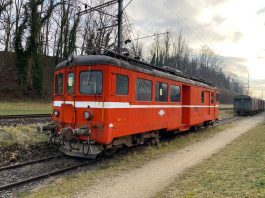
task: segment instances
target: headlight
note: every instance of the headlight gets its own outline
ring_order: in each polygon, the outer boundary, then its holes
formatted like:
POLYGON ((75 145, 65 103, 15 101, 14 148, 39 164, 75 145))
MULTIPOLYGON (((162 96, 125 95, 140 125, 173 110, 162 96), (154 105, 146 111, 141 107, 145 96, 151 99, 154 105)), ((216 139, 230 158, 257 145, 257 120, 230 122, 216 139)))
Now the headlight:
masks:
POLYGON ((53 114, 57 117, 59 116, 59 111, 58 110, 54 110, 53 114))
POLYGON ((93 112, 89 110, 90 111, 85 111, 84 114, 84 118, 87 120, 92 120, 93 118, 93 112))
POLYGON ((69 63, 73 61, 74 57, 75 56, 71 55, 69 57, 68 55, 67 62, 69 63))
POLYGON ((84 118, 87 120, 89 120, 90 116, 90 113, 86 111, 85 113, 84 111, 84 118))

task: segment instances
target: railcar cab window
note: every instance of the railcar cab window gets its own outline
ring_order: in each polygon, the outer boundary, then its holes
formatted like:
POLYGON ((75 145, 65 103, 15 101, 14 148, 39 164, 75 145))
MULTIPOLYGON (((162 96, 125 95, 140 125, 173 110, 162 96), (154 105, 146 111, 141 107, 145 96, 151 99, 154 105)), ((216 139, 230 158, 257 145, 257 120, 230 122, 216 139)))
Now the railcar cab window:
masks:
POLYGON ((56 75, 55 80, 55 94, 58 95, 62 95, 63 93, 63 75, 64 74, 60 73, 56 75))
POLYGON ((116 77, 116 95, 128 95, 128 76, 117 74, 116 77))
POLYGON ((102 72, 100 71, 84 71, 80 72, 80 79, 79 86, 80 86, 79 90, 81 94, 94 95, 98 95, 102 93, 102 72))
POLYGON ((204 104, 204 91, 202 91, 201 94, 201 103, 204 104))
POLYGON ((68 73, 67 86, 67 93, 69 94, 73 94, 74 92, 74 73, 68 73))
POLYGON ((139 101, 151 101, 152 99, 152 81, 143 79, 137 79, 136 82, 136 100, 139 101))
POLYGON ((171 85, 170 88, 170 101, 173 102, 180 102, 180 86, 171 85))
POLYGON ((168 85, 165 83, 160 82, 156 82, 156 101, 159 101, 164 102, 168 101, 168 85))

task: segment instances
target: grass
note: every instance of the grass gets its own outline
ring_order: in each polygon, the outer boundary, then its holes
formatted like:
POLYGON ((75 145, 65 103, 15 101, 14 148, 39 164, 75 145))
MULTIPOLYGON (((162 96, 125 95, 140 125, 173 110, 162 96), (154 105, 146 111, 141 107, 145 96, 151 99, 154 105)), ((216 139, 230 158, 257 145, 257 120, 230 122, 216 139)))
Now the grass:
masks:
POLYGON ((219 108, 233 108, 233 104, 219 104, 219 108))
POLYGON ((50 101, 44 100, 21 100, 23 101, 17 100, 13 100, 9 101, 0 101, 0 115, 8 115, 27 114, 40 114, 51 113, 52 111, 52 106, 50 101))
POLYGON ((35 144, 35 143, 47 141, 48 139, 47 135, 43 133, 41 134, 37 132, 37 126, 35 125, 27 125, 23 126, 11 127, 6 127, 0 128, 0 147, 3 147, 10 146, 13 144, 19 144, 24 145, 35 144))
POLYGON ((36 189, 32 191, 20 193, 17 195, 20 197, 75 197, 76 193, 85 190, 101 181, 103 177, 104 178, 109 177, 114 177, 117 175, 125 173, 131 169, 139 167, 143 165, 148 161, 153 160, 162 156, 170 152, 173 152, 184 147, 194 143, 200 141, 204 140, 225 129, 233 126, 233 124, 229 124, 214 128, 210 128, 196 133, 190 133, 179 137, 169 142, 162 142, 156 146, 139 146, 135 148, 130 149, 128 153, 115 155, 112 159, 99 162, 91 167, 90 167, 88 171, 83 171, 71 176, 65 176, 58 179, 51 184, 45 185, 36 189))
POLYGON ((232 110, 219 110, 219 120, 226 118, 231 117, 234 115, 234 111, 232 110))
POLYGON ((156 197, 181 197, 188 198, 197 197, 201 198, 214 197, 265 197, 265 132, 265 122, 264 122, 239 138, 220 152, 215 155, 194 168, 187 170, 184 174, 179 177, 170 185, 161 192, 156 195, 156 197))

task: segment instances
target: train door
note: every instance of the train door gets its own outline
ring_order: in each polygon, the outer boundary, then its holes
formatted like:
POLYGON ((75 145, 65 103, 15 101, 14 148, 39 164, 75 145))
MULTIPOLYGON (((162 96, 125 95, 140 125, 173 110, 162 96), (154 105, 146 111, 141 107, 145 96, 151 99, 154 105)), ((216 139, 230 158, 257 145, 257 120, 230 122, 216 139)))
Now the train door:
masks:
POLYGON ((211 104, 211 93, 208 91, 206 91, 205 94, 205 101, 206 107, 205 107, 207 110, 207 114, 210 115, 210 111, 211 107, 210 108, 211 104))
POLYGON ((62 114, 63 112, 62 118, 64 123, 75 123, 75 113, 76 115, 75 108, 75 73, 73 69, 71 68, 66 68, 65 73, 65 85, 64 104, 62 104, 62 114))
POLYGON ((190 122, 191 112, 190 113, 191 107, 190 109, 191 103, 191 87, 186 85, 183 85, 182 88, 182 124, 188 126, 189 126, 190 122))

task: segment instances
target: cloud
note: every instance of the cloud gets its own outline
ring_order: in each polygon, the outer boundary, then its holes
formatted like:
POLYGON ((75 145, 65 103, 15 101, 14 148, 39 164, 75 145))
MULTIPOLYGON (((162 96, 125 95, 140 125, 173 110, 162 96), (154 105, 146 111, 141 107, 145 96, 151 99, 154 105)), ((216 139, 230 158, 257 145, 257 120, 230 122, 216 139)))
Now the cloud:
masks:
POLYGON ((265 59, 265 57, 260 55, 259 54, 256 58, 261 60, 265 59))
POLYGON ((239 76, 244 77, 249 73, 249 69, 248 68, 245 64, 247 63, 247 59, 240 57, 235 57, 225 56, 221 58, 224 63, 224 70, 229 71, 227 72, 235 73, 239 76))
MULTIPOLYGON (((138 29, 141 29, 142 34, 147 35, 159 32, 163 32, 168 30, 174 32, 183 32, 184 37, 188 40, 188 42, 196 46, 205 44, 203 43, 221 42, 230 37, 220 33, 216 31, 214 27, 222 24, 227 18, 219 14, 215 14, 212 17, 211 22, 207 24, 203 24, 198 18, 204 8, 214 7, 220 5, 228 0, 200 0, 195 4, 185 0, 164 0, 158 1, 146 0, 144 1, 134 1, 127 10, 129 12, 128 15, 135 19, 138 23, 134 23, 138 29), (147 5, 148 3, 148 7, 143 5, 147 5)), ((231 39, 233 40, 237 40, 238 36, 234 34, 231 39)))
POLYGON ((226 2, 228 1, 226 0, 202 0, 203 3, 204 1, 204 5, 207 6, 217 6, 226 2))
POLYGON ((261 9, 257 11, 257 15, 259 15, 265 13, 265 7, 261 8, 261 9))
POLYGON ((219 25, 223 23, 226 19, 226 17, 220 15, 216 15, 212 17, 212 22, 210 22, 214 25, 219 25))
POLYGON ((243 36, 243 33, 238 31, 235 31, 237 32, 232 33, 231 37, 230 37, 232 42, 234 42, 234 43, 239 41, 243 36))

